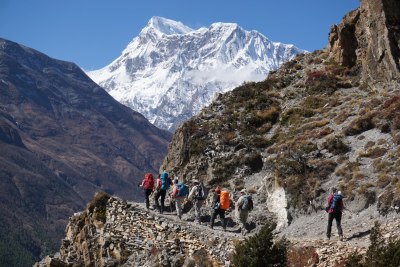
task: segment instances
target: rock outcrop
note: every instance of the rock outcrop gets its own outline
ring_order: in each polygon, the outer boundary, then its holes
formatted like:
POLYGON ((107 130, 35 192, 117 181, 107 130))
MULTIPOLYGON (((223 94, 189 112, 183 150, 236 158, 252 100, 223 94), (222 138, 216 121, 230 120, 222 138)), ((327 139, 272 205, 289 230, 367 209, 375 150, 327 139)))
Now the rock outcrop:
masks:
POLYGON ((362 69, 362 79, 368 82, 379 81, 386 82, 400 79, 400 3, 395 0, 362 0, 359 8, 346 15, 341 23, 332 27, 329 37, 328 48, 335 60, 345 66, 352 67, 358 64, 362 69))
POLYGON ((174 216, 155 213, 147 211, 140 205, 136 203, 130 203, 118 198, 109 196, 103 193, 97 193, 85 211, 79 213, 72 216, 66 230, 66 235, 61 244, 61 249, 55 256, 47 257, 34 266, 40 267, 59 266, 172 266, 192 266, 191 263, 202 261, 205 266, 220 266, 229 265, 230 256, 234 250, 234 242, 241 239, 233 234, 223 234, 210 231, 206 227, 185 221, 176 220, 174 216))

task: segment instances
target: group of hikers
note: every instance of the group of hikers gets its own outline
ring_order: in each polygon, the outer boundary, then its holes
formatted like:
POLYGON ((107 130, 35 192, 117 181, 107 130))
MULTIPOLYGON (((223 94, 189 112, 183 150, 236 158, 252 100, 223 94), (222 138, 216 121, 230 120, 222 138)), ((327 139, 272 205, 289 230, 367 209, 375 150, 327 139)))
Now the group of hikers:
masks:
MULTIPOLYGON (((158 210, 161 214, 166 210, 165 205, 165 201, 167 194, 175 203, 176 213, 179 219, 182 219, 183 207, 186 201, 190 201, 193 205, 195 213, 195 221, 200 224, 202 223, 201 210, 202 206, 207 202, 207 191, 202 182, 198 180, 192 180, 193 186, 190 190, 183 182, 179 182, 178 179, 172 179, 169 177, 167 172, 162 172, 155 180, 151 173, 146 173, 140 185, 144 191, 145 196, 146 208, 150 210, 150 196, 154 194, 154 208, 158 210)), ((218 186, 211 190, 212 195, 209 199, 211 211, 209 225, 212 230, 215 224, 215 219, 219 216, 223 230, 226 231, 227 225, 228 224, 225 215, 226 211, 231 209, 232 203, 235 208, 236 216, 241 225, 240 233, 245 236, 249 231, 247 225, 248 214, 253 208, 253 203, 252 198, 243 188, 240 192, 240 195, 236 202, 231 202, 232 197, 227 190, 223 190, 218 186)))
MULTIPOLYGON (((147 173, 140 185, 144 191, 146 202, 146 208, 150 210, 150 195, 154 194, 155 207, 162 214, 165 210, 165 199, 168 193, 170 198, 174 200, 177 215, 181 220, 183 212, 183 206, 186 200, 190 201, 193 204, 195 212, 195 221, 201 224, 201 209, 207 198, 206 187, 198 180, 192 180, 193 186, 190 191, 185 184, 169 177, 167 172, 163 172, 157 176, 155 182, 152 173, 147 173), (172 186, 172 191, 169 190, 172 186)), ((210 207, 211 211, 209 225, 213 230, 215 219, 219 216, 222 227, 226 232, 227 222, 225 215, 226 211, 231 208, 230 193, 226 190, 222 190, 218 186, 211 190, 212 194, 210 207)), ((332 188, 328 200, 328 204, 325 209, 328 214, 328 223, 326 235, 330 240, 333 220, 335 219, 340 241, 343 241, 343 233, 341 223, 342 213, 344 209, 343 198, 342 193, 335 188, 332 188)), ((248 232, 247 221, 249 213, 253 208, 253 204, 252 197, 247 193, 245 189, 241 189, 239 198, 232 204, 235 208, 237 218, 241 225, 241 233, 245 236, 248 232)))

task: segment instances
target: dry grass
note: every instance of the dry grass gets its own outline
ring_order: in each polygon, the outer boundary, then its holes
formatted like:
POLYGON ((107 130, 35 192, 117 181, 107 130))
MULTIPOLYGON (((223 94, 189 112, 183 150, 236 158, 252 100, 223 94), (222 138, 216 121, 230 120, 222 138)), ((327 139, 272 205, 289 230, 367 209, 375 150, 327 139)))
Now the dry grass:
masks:
POLYGON ((380 147, 372 147, 365 151, 360 152, 358 156, 361 157, 366 157, 373 158, 373 159, 381 157, 385 155, 387 151, 387 149, 380 147))

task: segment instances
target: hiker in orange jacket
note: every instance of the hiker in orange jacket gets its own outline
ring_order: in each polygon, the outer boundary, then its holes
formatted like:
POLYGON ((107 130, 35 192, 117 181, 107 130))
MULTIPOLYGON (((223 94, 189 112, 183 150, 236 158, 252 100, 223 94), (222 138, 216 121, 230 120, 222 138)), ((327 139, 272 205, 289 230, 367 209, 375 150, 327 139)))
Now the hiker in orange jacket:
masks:
POLYGON ((214 222, 217 216, 219 216, 221 221, 222 226, 225 232, 226 230, 225 210, 220 207, 221 205, 221 198, 220 200, 221 193, 221 189, 218 187, 217 187, 211 191, 215 194, 213 194, 213 198, 211 208, 212 209, 211 212, 212 212, 211 217, 210 223, 210 227, 212 230, 214 226, 214 222))

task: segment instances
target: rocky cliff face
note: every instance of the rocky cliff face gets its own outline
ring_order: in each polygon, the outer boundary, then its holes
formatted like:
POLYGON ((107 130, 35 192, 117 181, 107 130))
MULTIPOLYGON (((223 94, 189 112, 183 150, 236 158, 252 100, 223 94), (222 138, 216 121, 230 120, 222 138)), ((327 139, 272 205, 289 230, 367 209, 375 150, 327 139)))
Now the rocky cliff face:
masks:
POLYGON ((388 82, 394 80, 398 81, 400 68, 400 5, 398 1, 392 0, 387 1, 379 0, 373 1, 361 1, 360 8, 346 15, 341 23, 332 27, 328 44, 328 50, 332 53, 335 60, 341 64, 351 67, 357 65, 362 68, 362 79, 369 82, 378 81, 388 82))
POLYGON ((95 191, 102 190, 134 200, 140 192, 136 185, 146 171, 156 171, 161 163, 170 134, 153 126, 141 115, 118 103, 100 87, 87 77, 81 69, 72 63, 55 60, 39 52, 0 38, 0 193, 1 197, 0 226, 0 265, 13 266, 27 266, 50 249, 54 249, 54 242, 60 238, 66 223, 66 218, 75 211, 81 209, 95 191), (4 248, 11 247, 11 253, 4 248))

